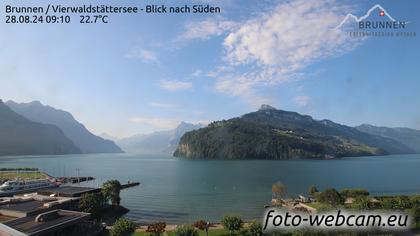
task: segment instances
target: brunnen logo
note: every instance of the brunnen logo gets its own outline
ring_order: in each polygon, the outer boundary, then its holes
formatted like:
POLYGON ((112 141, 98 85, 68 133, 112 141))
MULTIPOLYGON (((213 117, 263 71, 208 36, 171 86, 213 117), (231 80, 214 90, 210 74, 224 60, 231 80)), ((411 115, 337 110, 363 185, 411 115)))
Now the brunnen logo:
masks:
POLYGON ((395 37, 395 36, 402 37, 412 37, 416 36, 416 32, 409 32, 408 29, 409 22, 407 21, 397 20, 389 14, 389 12, 380 5, 376 4, 368 10, 366 14, 362 16, 358 17, 350 13, 346 15, 342 21, 333 29, 337 30, 346 27, 347 30, 349 25, 352 30, 348 32, 351 37, 369 37, 373 36, 380 37, 386 36, 395 37))

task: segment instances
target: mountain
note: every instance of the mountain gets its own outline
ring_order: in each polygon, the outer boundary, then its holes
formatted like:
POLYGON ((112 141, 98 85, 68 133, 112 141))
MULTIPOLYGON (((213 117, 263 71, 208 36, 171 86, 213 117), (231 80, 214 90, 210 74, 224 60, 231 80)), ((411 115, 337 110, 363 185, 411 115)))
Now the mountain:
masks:
POLYGON ((374 135, 375 135, 392 139, 399 142, 403 143, 408 147, 415 151, 416 153, 420 153, 420 131, 418 130, 406 128, 395 128, 381 127, 365 124, 355 127, 360 131, 374 135))
POLYGON ((214 122, 204 128, 186 133, 182 137, 174 156, 194 159, 198 158, 217 159, 286 159, 309 158, 331 158, 351 156, 381 155, 403 153, 414 153, 412 149, 392 139, 362 132, 354 128, 332 122, 328 120, 316 120, 309 116, 294 112, 279 110, 264 104, 258 111, 246 114, 238 118, 214 122))
POLYGON ((176 149, 178 145, 180 139, 183 134, 190 131, 204 127, 202 124, 194 124, 183 122, 181 122, 175 129, 171 130, 155 132, 150 134, 141 134, 135 135, 131 137, 125 138, 117 141, 118 145, 122 147, 124 151, 128 152, 137 153, 165 153, 172 154, 176 149))
POLYGON ((75 146, 71 140, 69 140, 59 128, 53 125, 43 124, 31 121, 16 113, 7 106, 0 100, 0 156, 9 155, 44 155, 67 154, 73 154, 80 153, 80 150, 75 146))
POLYGON ((117 142, 118 138, 114 136, 110 135, 106 133, 102 133, 98 136, 104 139, 110 140, 115 142, 116 140, 117 142))
POLYGON ((26 103, 18 103, 11 101, 9 101, 5 104, 10 107, 15 112, 32 121, 47 124, 51 124, 59 127, 68 138, 80 149, 82 153, 121 153, 122 151, 113 141, 107 140, 97 136, 91 133, 68 112, 44 105, 37 101, 26 103))

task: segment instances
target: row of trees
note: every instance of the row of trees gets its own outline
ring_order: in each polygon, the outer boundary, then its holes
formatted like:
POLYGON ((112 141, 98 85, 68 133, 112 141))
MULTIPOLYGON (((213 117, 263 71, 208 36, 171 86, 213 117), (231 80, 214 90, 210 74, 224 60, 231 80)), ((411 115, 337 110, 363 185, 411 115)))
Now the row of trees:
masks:
MULTIPOLYGON (((182 225, 178 226, 174 232, 175 236, 199 236, 198 230, 202 230, 208 235, 209 228, 213 226, 212 224, 204 220, 200 220, 191 225, 182 225)), ((119 219, 113 226, 111 230, 111 236, 125 236, 130 235, 134 232, 136 227, 134 223, 126 219, 119 219)), ((223 225, 224 229, 228 231, 230 235, 234 235, 234 233, 243 229, 244 224, 242 219, 238 216, 233 216, 227 215, 222 218, 221 223, 223 225)), ((165 222, 157 222, 152 224, 148 225, 146 232, 148 232, 155 236, 161 236, 165 232, 166 224, 165 222)), ((247 229, 247 235, 254 236, 259 236, 263 235, 262 227, 260 223, 256 221, 252 221, 249 225, 247 229)))

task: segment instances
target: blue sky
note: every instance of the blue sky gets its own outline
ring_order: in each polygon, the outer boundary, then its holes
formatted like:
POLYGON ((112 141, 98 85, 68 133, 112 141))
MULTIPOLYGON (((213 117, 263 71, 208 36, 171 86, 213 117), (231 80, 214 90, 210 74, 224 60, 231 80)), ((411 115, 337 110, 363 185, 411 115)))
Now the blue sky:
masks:
MULTIPOLYGON (((4 23, 4 8, 6 4, 21 5, 41 5, 52 1, 4 1, 0 2, 2 22, 0 26, 0 93, 2 99, 23 102, 35 100, 70 112, 89 129, 97 134, 105 133, 118 137, 173 128, 181 121, 200 122, 231 118, 257 109, 264 102, 280 109, 291 110, 311 115, 318 119, 326 118, 343 124, 354 125, 365 123, 388 126, 402 126, 420 129, 420 68, 417 63, 420 59, 420 37, 377 37, 359 39, 348 37, 346 28, 333 30, 348 12, 361 17, 375 4, 381 4, 394 19, 410 22, 406 31, 419 32, 419 17, 415 9, 420 9, 420 2, 407 0, 395 1, 245 1, 108 1, 70 1, 73 6, 81 3, 125 5, 160 3, 171 5, 196 4, 209 4, 221 6, 222 14, 148 15, 143 13, 135 15, 112 15, 108 25, 82 25, 78 23, 78 15, 72 15, 72 24, 53 24, 10 25, 4 23)), ((57 4, 69 5, 69 1, 53 1, 57 4)))

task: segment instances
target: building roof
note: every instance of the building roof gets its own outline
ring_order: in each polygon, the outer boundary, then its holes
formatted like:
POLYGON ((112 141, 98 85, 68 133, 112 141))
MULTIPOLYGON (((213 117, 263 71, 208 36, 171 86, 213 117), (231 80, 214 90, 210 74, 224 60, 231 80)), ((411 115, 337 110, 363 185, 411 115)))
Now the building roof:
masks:
POLYGON ((28 200, 30 201, 16 202, 12 203, 3 205, 0 206, 0 214, 2 215, 14 217, 22 217, 30 215, 38 214, 39 213, 47 210, 47 207, 44 207, 44 202, 39 201, 35 200, 28 200))
POLYGON ((55 196, 70 197, 79 197, 84 194, 87 193, 93 193, 100 192, 101 188, 78 187, 80 186, 63 186, 58 188, 52 189, 48 189, 40 191, 38 191, 38 194, 45 195, 50 195, 55 194, 55 196))
POLYGON ((30 216, 17 219, 2 223, 5 225, 0 224, 0 235, 2 231, 3 232, 8 233, 12 229, 22 233, 25 235, 36 236, 58 231, 59 230, 76 224, 83 220, 88 219, 90 215, 89 213, 77 212, 73 211, 61 210, 56 210, 48 212, 41 214, 44 215, 53 214, 53 217, 45 218, 47 219, 43 221, 35 220, 40 218, 40 215, 36 216, 30 216))

